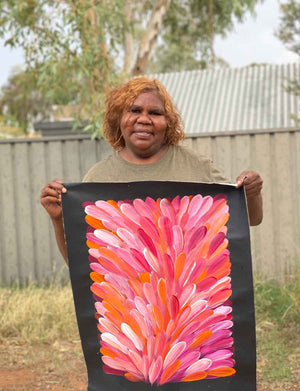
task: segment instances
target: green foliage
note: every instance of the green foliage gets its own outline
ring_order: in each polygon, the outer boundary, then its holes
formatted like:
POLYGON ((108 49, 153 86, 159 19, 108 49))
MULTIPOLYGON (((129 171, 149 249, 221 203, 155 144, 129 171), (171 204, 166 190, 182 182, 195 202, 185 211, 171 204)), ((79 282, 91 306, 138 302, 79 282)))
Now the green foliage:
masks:
POLYGON ((100 2, 80 0, 76 2, 71 1, 31 0, 24 1, 14 0, 0 0, 0 36, 9 36, 5 43, 12 47, 21 46, 25 52, 27 70, 36 75, 36 84, 40 93, 52 102, 69 103, 81 103, 81 113, 88 117, 102 111, 103 96, 111 84, 114 84, 117 80, 115 67, 112 61, 110 51, 114 49, 107 48, 107 37, 110 36, 110 42, 120 42, 124 33, 119 22, 122 17, 123 0, 116 0, 105 2, 100 2))
POLYGON ((0 139, 16 138, 20 137, 24 137, 24 133, 22 129, 18 127, 14 126, 12 126, 4 125, 4 121, 0 116, 0 139))
MULTIPOLYGON (((281 13, 280 25, 278 31, 275 33, 278 37, 285 45, 288 49, 294 52, 300 57, 300 5, 299 1, 293 0, 288 0, 288 1, 280 5, 281 13)), ((294 79, 287 80, 286 85, 286 90, 290 93, 299 96, 300 94, 300 74, 294 79)), ((294 117, 295 123, 299 123, 299 118, 294 117)))
MULTIPOLYGON (((162 34, 163 43, 157 48, 155 55, 155 59, 149 71, 158 72, 164 72, 208 68, 212 62, 212 52, 213 40, 216 35, 226 36, 226 33, 232 30, 234 25, 235 20, 242 22, 243 18, 247 11, 254 13, 254 7, 258 0, 212 1, 213 21, 212 32, 210 27, 209 6, 209 1, 205 0, 176 0, 171 3, 170 8, 165 19, 162 34)), ((223 59, 217 59, 218 66, 224 66, 223 59)))
POLYGON ((299 38, 300 34, 300 5, 299 1, 293 0, 289 0, 280 5, 281 15, 280 21, 280 25, 277 34, 278 38, 285 44, 288 49, 294 52, 300 56, 300 42, 299 38))
POLYGON ((21 128, 24 134, 27 133, 29 124, 33 119, 47 116, 50 106, 50 100, 42 96, 39 92, 37 86, 37 80, 36 73, 28 70, 26 71, 15 69, 9 78, 8 82, 1 88, 0 95, 0 113, 2 117, 2 123, 8 126, 17 126, 21 128))
MULTIPOLYGON (((26 74, 35 75, 34 84, 43 101, 60 104, 80 104, 77 120, 88 119, 96 131, 101 128, 104 98, 110 88, 129 76, 126 72, 133 72, 134 67, 125 68, 125 56, 130 53, 129 47, 133 48, 130 55, 133 65, 137 56, 151 17, 159 8, 163 9, 163 2, 148 0, 141 2, 122 0, 99 1, 95 0, 0 0, 0 37, 6 37, 6 45, 13 47, 23 47, 26 59, 26 74), (130 44, 126 50, 125 38, 129 38, 130 44)), ((162 42, 156 51, 152 69, 142 69, 141 73, 205 68, 212 62, 213 38, 216 34, 225 35, 233 26, 234 17, 241 22, 247 10, 253 12, 257 0, 212 1, 202 0, 172 0, 164 18, 164 22, 160 31, 156 31, 152 40, 162 42), (213 4, 213 16, 209 11, 208 3, 213 4)), ((150 41, 145 45, 147 56, 151 59, 150 41)), ((24 118, 24 114, 16 114, 14 110, 14 117, 24 118)), ((25 131, 27 123, 23 120, 22 127, 25 131)))

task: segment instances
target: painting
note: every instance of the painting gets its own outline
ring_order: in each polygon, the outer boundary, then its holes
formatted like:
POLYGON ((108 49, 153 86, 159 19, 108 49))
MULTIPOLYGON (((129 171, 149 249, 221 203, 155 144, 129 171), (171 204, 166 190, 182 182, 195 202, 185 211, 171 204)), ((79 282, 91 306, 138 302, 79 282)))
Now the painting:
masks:
POLYGON ((164 182, 138 182, 127 184, 74 184, 66 185, 68 192, 63 197, 64 220, 72 285, 79 329, 86 361, 89 380, 88 390, 228 390, 255 390, 255 342, 252 279, 248 221, 244 195, 242 190, 229 185, 164 182))

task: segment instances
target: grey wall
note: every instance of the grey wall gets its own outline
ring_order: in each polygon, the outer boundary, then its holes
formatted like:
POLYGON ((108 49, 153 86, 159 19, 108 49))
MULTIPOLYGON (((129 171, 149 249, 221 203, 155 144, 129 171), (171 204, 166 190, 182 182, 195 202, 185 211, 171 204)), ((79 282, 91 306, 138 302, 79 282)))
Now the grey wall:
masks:
MULTIPOLYGON (((0 141, 0 283, 7 284, 13 282, 24 284, 32 280, 40 282, 55 278, 59 279, 67 278, 68 272, 56 247, 51 224, 39 201, 40 190, 51 179, 60 178, 67 182, 80 181, 86 171, 97 161, 102 159, 110 153, 110 147, 103 141, 91 141, 88 136, 77 136, 22 140, 14 139, 0 141)), ((261 133, 245 132, 202 134, 198 136, 189 136, 185 143, 198 152, 212 157, 217 167, 234 180, 241 171, 248 168, 259 171, 264 180, 264 221, 260 226, 251 229, 254 270, 268 278, 284 279, 287 274, 292 274, 295 266, 300 264, 299 246, 300 242, 300 214, 299 210, 300 178, 300 131, 295 129, 290 131, 265 131, 261 133)))

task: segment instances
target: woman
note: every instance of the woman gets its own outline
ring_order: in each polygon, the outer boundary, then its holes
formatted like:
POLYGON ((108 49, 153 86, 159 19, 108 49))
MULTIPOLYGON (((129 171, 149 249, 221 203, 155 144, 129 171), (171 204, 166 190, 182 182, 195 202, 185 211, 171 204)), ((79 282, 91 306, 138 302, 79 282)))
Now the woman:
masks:
MULTIPOLYGON (((136 78, 111 92, 107 99, 103 134, 114 149, 114 153, 103 161, 99 162, 88 171, 83 180, 87 182, 122 182, 160 180, 164 181, 229 182, 219 171, 214 168, 210 160, 178 145, 184 137, 180 116, 174 107, 170 97, 165 89, 159 81, 146 78, 136 78)), ((51 217, 59 249, 67 262, 67 255, 63 225, 61 203, 61 194, 66 192, 61 180, 54 180, 46 185, 41 192, 41 203, 51 217)), ((262 221, 262 199, 261 195, 262 181, 258 173, 251 171, 243 171, 237 178, 237 187, 244 185, 246 194, 250 224, 257 225, 262 221)))

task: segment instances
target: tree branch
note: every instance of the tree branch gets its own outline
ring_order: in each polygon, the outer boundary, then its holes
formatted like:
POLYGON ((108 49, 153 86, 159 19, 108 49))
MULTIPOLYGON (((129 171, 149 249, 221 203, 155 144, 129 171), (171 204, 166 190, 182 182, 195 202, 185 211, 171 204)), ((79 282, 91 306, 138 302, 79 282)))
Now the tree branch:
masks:
POLYGON ((135 76, 140 75, 145 73, 150 63, 153 53, 154 48, 157 41, 158 36, 162 26, 163 20, 170 5, 171 0, 156 0, 150 20, 148 24, 144 35, 142 38, 136 62, 132 73, 135 76))
POLYGON ((209 24, 210 42, 211 61, 211 67, 214 68, 215 66, 215 61, 214 42, 214 17, 213 4, 213 0, 209 0, 209 24))

